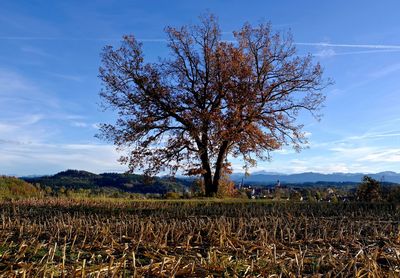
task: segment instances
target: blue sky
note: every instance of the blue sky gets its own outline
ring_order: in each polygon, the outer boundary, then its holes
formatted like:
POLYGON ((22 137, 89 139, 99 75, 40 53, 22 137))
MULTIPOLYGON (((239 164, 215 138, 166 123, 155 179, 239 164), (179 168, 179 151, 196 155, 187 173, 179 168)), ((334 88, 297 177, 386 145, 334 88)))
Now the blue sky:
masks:
MULTIPOLYGON (((17 175, 50 174, 70 168, 99 172, 128 170, 116 162, 118 155, 113 146, 94 138, 99 122, 113 122, 114 113, 100 111, 98 93, 101 87, 98 76, 101 48, 109 44, 118 46, 122 34, 133 34, 144 41, 145 58, 150 62, 168 54, 163 30, 166 25, 177 26, 196 23, 199 15, 208 11, 218 16, 225 40, 232 39, 231 33, 247 21, 255 25, 261 21, 271 21, 276 30, 292 30, 299 54, 312 53, 325 69, 325 74, 336 82, 325 91, 327 97, 322 120, 318 122, 303 114, 299 121, 305 124, 305 130, 309 136, 309 148, 297 154, 289 147, 272 153, 272 162, 259 162, 254 171, 261 170, 288 173, 310 171, 326 173, 337 172, 359 172, 400 171, 400 30, 400 1, 294 1, 148 1, 37 1, 1 0, 0 5, 0 174, 17 175)), ((242 171, 240 160, 233 160, 234 171, 242 171)))

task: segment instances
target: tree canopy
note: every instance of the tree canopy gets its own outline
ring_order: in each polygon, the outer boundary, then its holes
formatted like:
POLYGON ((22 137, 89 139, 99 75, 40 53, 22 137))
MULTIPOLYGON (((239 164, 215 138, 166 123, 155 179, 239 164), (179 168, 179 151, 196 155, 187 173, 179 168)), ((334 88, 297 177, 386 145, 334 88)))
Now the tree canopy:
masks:
POLYGON ((118 111, 118 120, 113 124, 102 124, 100 136, 111 141, 126 153, 119 161, 127 164, 131 170, 142 170, 147 174, 152 175, 169 169, 173 173, 180 169, 188 175, 202 175, 207 195, 216 194, 222 173, 231 171, 227 156, 242 157, 245 169, 256 164, 256 159, 269 159, 271 152, 289 144, 299 151, 306 142, 305 134, 297 120, 300 110, 309 111, 314 117, 319 118, 319 111, 324 100, 323 90, 330 82, 323 79, 321 65, 314 63, 311 55, 297 56, 291 33, 273 32, 269 22, 254 27, 247 23, 238 31, 233 32, 234 41, 223 40, 217 20, 212 14, 202 17, 199 24, 177 28, 169 27, 165 29, 170 55, 154 63, 145 63, 141 43, 132 36, 125 36, 119 48, 106 46, 102 54, 102 64, 99 75, 104 86, 100 94, 106 107, 110 107, 118 111))
POLYGON ((381 185, 379 181, 372 178, 368 176, 364 176, 362 182, 358 187, 356 192, 357 198, 358 200, 363 201, 369 202, 374 201, 380 201, 382 198, 381 194, 382 192, 381 185))

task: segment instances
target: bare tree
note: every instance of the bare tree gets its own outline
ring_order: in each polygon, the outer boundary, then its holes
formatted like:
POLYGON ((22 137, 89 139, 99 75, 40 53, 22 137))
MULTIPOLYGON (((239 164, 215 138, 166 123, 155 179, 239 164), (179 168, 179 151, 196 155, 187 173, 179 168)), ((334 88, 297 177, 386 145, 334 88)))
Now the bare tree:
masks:
POLYGON ((221 39, 221 33, 215 17, 211 15, 201 18, 200 24, 178 28, 166 27, 170 56, 155 63, 144 63, 141 43, 132 36, 125 36, 120 47, 116 49, 110 46, 104 48, 99 76, 103 82, 103 89, 100 94, 106 106, 117 110, 119 118, 115 124, 102 124, 100 136, 128 152, 120 160, 128 165, 131 170, 139 169, 150 175, 169 169, 174 174, 179 168, 189 175, 202 175, 208 196, 215 194, 223 171, 229 171, 228 154, 243 158, 245 169, 256 164, 256 159, 269 159, 270 152, 290 143, 298 151, 307 142, 301 125, 296 122, 299 111, 306 110, 318 119, 318 112, 324 99, 322 91, 330 82, 322 78, 322 69, 318 63, 314 64, 311 56, 297 56, 291 33, 273 32, 270 24, 261 24, 255 27, 245 23, 242 29, 234 33, 235 42, 228 42, 221 39))

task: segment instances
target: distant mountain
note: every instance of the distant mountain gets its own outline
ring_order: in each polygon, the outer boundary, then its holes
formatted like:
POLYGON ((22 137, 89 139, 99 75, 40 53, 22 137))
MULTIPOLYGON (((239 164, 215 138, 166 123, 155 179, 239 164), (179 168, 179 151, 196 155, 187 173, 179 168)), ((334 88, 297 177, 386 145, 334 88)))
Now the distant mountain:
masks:
POLYGON ((163 194, 170 191, 182 191, 193 183, 192 181, 184 179, 165 177, 156 177, 149 179, 142 175, 130 174, 109 173, 95 174, 90 172, 78 170, 67 170, 50 176, 32 177, 22 177, 21 179, 33 184, 39 184, 42 186, 48 186, 54 188, 58 188, 62 187, 76 189, 82 188, 86 189, 103 188, 113 188, 127 192, 138 193, 159 193, 163 194))
POLYGON ((246 176, 242 173, 232 174, 231 179, 239 183, 243 179, 247 183, 270 184, 275 184, 278 180, 282 183, 309 183, 326 182, 343 183, 347 182, 356 183, 360 182, 365 175, 369 176, 380 181, 388 182, 393 183, 400 183, 400 173, 390 172, 381 172, 373 174, 353 173, 339 173, 325 174, 310 172, 300 173, 296 174, 292 174, 270 173, 262 171, 263 172, 253 172, 250 176, 246 176))

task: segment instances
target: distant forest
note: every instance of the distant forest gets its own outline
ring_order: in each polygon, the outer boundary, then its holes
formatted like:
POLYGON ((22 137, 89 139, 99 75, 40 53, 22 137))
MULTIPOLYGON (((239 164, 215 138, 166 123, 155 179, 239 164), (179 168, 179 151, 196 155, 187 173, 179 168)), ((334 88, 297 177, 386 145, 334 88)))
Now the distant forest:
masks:
MULTIPOLYGON (((150 178, 143 175, 120 173, 110 173, 96 174, 85 171, 73 170, 68 170, 49 176, 17 178, 0 176, 0 199, 9 199, 32 197, 60 197, 83 198, 92 197, 135 198, 164 198, 171 199, 205 197, 204 190, 199 179, 167 176, 150 178)), ((383 182, 366 176, 359 182, 304 182, 294 183, 284 182, 277 184, 272 183, 267 179, 263 182, 259 180, 252 182, 237 179, 235 183, 231 182, 226 191, 216 197, 224 197, 262 199, 311 201, 347 201, 351 200, 368 201, 393 201, 400 200, 400 186, 395 183, 383 182)))
MULTIPOLYGON (((95 174, 90 172, 79 170, 65 170, 54 175, 35 177, 22 177, 21 179, 32 184, 39 184, 43 187, 47 186, 56 189, 62 188, 69 189, 88 189, 103 188, 116 189, 125 192, 147 194, 151 193, 162 194, 169 192, 183 192, 194 186, 195 178, 175 177, 166 176, 162 177, 157 176, 150 178, 143 175, 122 173, 109 173, 95 174)), ((312 182, 302 181, 296 182, 292 181, 288 182, 282 182, 282 185, 289 187, 300 187, 304 188, 323 187, 335 187, 343 189, 355 189, 362 179, 361 176, 358 182, 352 181, 318 181, 312 182)), ((231 176, 237 185, 244 183, 243 185, 257 187, 272 187, 276 184, 266 175, 263 180, 261 174, 253 178, 241 179, 240 175, 231 176)), ((386 182, 382 182, 382 186, 394 186, 398 183, 386 182)))
POLYGON ((146 194, 147 193, 153 193, 164 194, 168 192, 182 191, 185 188, 191 186, 193 180, 183 179, 179 179, 171 177, 156 177, 148 178, 142 175, 132 174, 106 173, 96 174, 85 171, 75 170, 67 170, 51 176, 33 177, 24 177, 23 180, 32 184, 40 184, 41 187, 50 187, 53 189, 57 189, 64 188, 65 190, 72 189, 103 189, 107 188, 110 190, 115 189, 125 192, 146 194))

